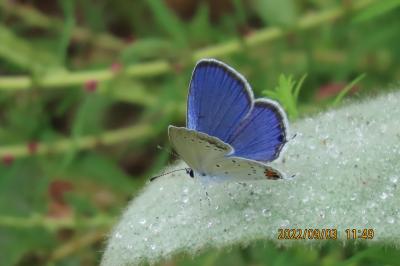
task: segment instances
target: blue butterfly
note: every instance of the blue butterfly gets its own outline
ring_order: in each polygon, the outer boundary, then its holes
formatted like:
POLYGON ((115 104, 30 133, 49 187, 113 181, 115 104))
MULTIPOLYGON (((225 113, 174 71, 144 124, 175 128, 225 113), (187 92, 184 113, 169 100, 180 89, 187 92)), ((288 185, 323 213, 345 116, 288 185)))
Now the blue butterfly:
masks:
POLYGON ((267 99, 254 99, 252 89, 244 77, 228 65, 214 59, 203 59, 196 64, 190 84, 187 105, 187 127, 181 127, 169 126, 168 131, 170 141, 178 154, 189 166, 187 170, 191 177, 198 177, 202 181, 212 181, 232 180, 239 181, 269 179, 274 180, 283 178, 282 174, 277 170, 265 164, 276 159, 287 141, 288 129, 286 114, 277 102, 267 99))

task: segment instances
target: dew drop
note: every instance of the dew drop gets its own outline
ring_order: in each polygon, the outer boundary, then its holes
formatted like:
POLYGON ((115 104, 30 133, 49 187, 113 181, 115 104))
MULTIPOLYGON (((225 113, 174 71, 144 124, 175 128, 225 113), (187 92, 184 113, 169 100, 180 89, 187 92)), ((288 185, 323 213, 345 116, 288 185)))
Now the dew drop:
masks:
POLYGON ((115 233, 115 238, 120 239, 122 238, 122 234, 118 232, 115 233))
POLYGON ((393 224, 395 221, 395 220, 393 217, 389 217, 388 216, 387 221, 389 224, 393 224))
POLYGON ((356 128, 355 131, 356 134, 360 139, 363 138, 363 134, 361 129, 360 128, 356 128))
POLYGON ((213 225, 213 223, 212 222, 208 222, 207 227, 207 228, 211 228, 213 225))
POLYGON ((145 220, 144 218, 139 221, 139 222, 141 225, 145 225, 146 223, 146 218, 145 220))
POLYGON ((290 221, 286 219, 282 221, 281 226, 282 227, 288 227, 290 223, 290 221))
POLYGON ((262 215, 265 217, 271 217, 272 214, 270 210, 266 209, 263 209, 262 211, 262 215))
POLYGON ((384 200, 388 197, 387 193, 383 192, 380 196, 381 199, 384 200))
POLYGON ((390 179, 391 182, 395 184, 398 182, 398 176, 391 176, 390 179))
POLYGON ((184 204, 188 203, 189 199, 188 197, 184 197, 182 200, 182 201, 184 204))
POLYGON ((385 124, 381 125, 380 129, 381 133, 385 133, 387 130, 387 126, 388 125, 385 124))
POLYGON ((153 251, 156 250, 156 245, 152 244, 151 246, 150 244, 150 247, 153 251))
POLYGON ((156 224, 154 224, 152 228, 152 231, 155 233, 159 233, 160 231, 160 225, 156 224))
POLYGON ((351 201, 354 201, 357 197, 357 193, 353 193, 351 197, 350 198, 351 201))

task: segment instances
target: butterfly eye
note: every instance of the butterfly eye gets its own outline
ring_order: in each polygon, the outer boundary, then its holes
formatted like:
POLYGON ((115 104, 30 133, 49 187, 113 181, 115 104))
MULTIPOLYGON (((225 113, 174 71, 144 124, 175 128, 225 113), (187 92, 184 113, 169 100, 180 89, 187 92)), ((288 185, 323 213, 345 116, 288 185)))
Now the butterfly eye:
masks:
POLYGON ((186 168, 186 173, 192 178, 194 178, 194 171, 190 168, 186 168))

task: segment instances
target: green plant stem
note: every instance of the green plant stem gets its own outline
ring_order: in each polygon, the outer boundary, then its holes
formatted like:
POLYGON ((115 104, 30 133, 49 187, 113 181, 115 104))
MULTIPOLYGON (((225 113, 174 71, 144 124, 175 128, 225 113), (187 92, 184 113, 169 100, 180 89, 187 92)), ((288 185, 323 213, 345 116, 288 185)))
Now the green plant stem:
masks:
POLYGON ((34 153, 30 150, 27 144, 20 144, 0 147, 0 158, 10 155, 14 158, 25 157, 34 154, 39 155, 62 153, 73 148, 80 150, 91 149, 100 145, 110 145, 124 141, 133 140, 144 137, 150 137, 154 131, 150 125, 146 124, 137 124, 133 126, 106 132, 100 135, 95 135, 87 136, 75 139, 69 138, 64 138, 51 143, 39 143, 34 153))
MULTIPOLYGON (((297 28, 290 30, 274 27, 259 30, 241 40, 236 39, 202 49, 193 53, 191 59, 192 63, 201 58, 208 57, 217 57, 226 56, 248 48, 261 45, 283 37, 287 34, 294 30, 306 30, 339 18, 344 16, 350 11, 354 12, 366 8, 375 1, 373 0, 362 0, 357 2, 350 8, 337 8, 306 16, 300 19, 297 24, 297 28)), ((59 73, 53 73, 36 80, 34 82, 30 76, 0 77, 0 90, 10 90, 27 89, 34 85, 44 88, 53 88, 62 87, 70 85, 78 85, 82 84, 86 81, 92 79, 100 81, 104 81, 113 78, 114 74, 110 69, 97 70, 59 73)), ((173 71, 174 67, 171 63, 165 60, 154 61, 154 62, 135 64, 126 67, 124 71, 126 75, 133 77, 151 77, 173 71)))
MULTIPOLYGON (((115 73, 110 69, 105 69, 101 70, 90 70, 75 72, 69 72, 55 73, 45 76, 41 79, 33 81, 34 80, 27 76, 7 77, 0 77, 0 89, 5 90, 9 90, 28 89, 34 85, 43 88, 53 89, 70 85, 80 85, 85 83, 86 81, 91 80, 104 81, 109 80, 115 76, 115 73)), ((140 77, 153 76, 170 71, 170 65, 164 61, 154 61, 154 62, 128 66, 123 70, 126 75, 133 77, 140 77)))
POLYGON ((90 246, 93 243, 103 240, 107 232, 103 230, 96 230, 73 238, 73 239, 58 247, 51 254, 48 262, 53 263, 62 259, 80 250, 86 246, 90 246))
MULTIPOLYGON (((232 40, 228 42, 203 49, 200 50, 194 53, 193 58, 195 61, 204 57, 214 57, 223 56, 240 51, 246 47, 251 47, 270 42, 281 38, 292 31, 283 28, 271 27, 256 31, 242 40, 232 40)), ((303 16, 297 23, 297 27, 292 30, 306 30, 318 26, 322 24, 339 18, 351 11, 358 11, 365 8, 374 2, 373 0, 359 1, 352 6, 350 10, 342 7, 324 11, 314 14, 303 16)))
MULTIPOLYGON (((14 3, 4 0, 0 0, 0 6, 6 13, 17 17, 22 20, 26 23, 32 26, 45 29, 50 29, 56 31, 60 31, 63 27, 63 20, 56 18, 47 16, 34 8, 24 5, 14 3)), ((72 34, 73 38, 77 40, 84 41, 88 41, 94 44, 99 47, 112 50, 116 50, 118 51, 124 48, 126 45, 123 41, 109 34, 105 33, 96 34, 85 28, 78 26, 74 26, 72 34)))
POLYGON ((40 227, 52 231, 63 228, 90 228, 107 227, 107 228, 115 222, 114 218, 108 217, 110 216, 99 215, 89 218, 64 218, 62 219, 52 218, 37 214, 35 214, 28 217, 2 216, 0 216, 0 227, 16 228, 20 228, 29 229, 29 228, 40 227))

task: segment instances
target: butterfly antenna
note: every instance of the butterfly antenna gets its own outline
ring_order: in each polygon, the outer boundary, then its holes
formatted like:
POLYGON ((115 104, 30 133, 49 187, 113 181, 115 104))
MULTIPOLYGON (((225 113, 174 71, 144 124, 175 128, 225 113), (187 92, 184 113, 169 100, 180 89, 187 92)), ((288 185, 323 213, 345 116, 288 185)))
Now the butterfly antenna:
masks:
POLYGON ((284 144, 285 143, 287 143, 292 140, 296 138, 297 134, 296 132, 295 134, 290 137, 290 139, 285 140, 284 144))
POLYGON ((155 176, 150 178, 150 182, 153 181, 158 178, 162 176, 163 176, 176 172, 185 170, 186 172, 187 173, 191 175, 192 176, 190 173, 193 171, 189 168, 181 168, 183 169, 178 169, 165 173, 155 176))

